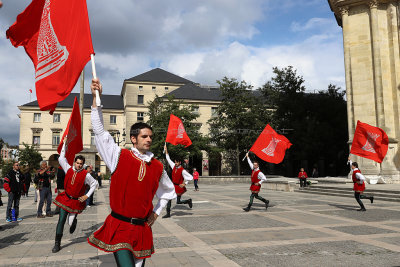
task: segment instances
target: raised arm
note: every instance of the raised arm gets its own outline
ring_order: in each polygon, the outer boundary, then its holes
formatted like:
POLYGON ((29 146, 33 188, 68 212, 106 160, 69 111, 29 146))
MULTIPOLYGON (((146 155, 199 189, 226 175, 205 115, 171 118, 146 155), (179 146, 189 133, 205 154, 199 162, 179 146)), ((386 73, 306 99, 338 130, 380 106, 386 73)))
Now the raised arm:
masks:
POLYGON ((170 159, 167 148, 166 143, 164 146, 164 150, 166 157, 167 160, 170 167, 173 169, 175 165, 173 161, 170 159))
POLYGON ((60 165, 64 171, 66 173, 71 166, 69 164, 65 156, 65 145, 67 138, 65 137, 63 141, 63 146, 61 151, 60 156, 58 160, 60 165))
POLYGON ((253 164, 248 156, 248 154, 246 154, 247 160, 249 165, 252 171, 254 169, 253 164))

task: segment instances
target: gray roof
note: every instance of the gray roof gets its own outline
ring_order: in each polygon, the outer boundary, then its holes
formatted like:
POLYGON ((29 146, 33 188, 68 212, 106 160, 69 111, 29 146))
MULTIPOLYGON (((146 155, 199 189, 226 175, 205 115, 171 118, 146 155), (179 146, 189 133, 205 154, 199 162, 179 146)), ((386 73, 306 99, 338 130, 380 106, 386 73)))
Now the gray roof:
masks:
POLYGON ((222 101, 222 97, 219 88, 206 88, 200 87, 194 84, 185 84, 163 97, 167 97, 169 95, 173 96, 176 99, 180 99, 201 100, 222 101))
POLYGON ((191 81, 164 70, 159 68, 156 68, 149 71, 125 80, 126 81, 130 81, 149 82, 170 83, 179 83, 181 84, 194 83, 191 81))
MULTIPOLYGON (((104 93, 101 97, 101 104, 103 105, 103 109, 119 109, 123 110, 124 109, 122 96, 118 95, 104 95, 104 93)), ((79 104, 79 93, 71 93, 67 98, 57 104, 57 107, 61 108, 73 108, 74 99, 76 96, 79 104)), ((93 100, 93 98, 91 94, 84 94, 84 108, 90 108, 92 104, 93 100)), ((37 100, 21 105, 24 107, 38 107, 38 103, 37 100)))

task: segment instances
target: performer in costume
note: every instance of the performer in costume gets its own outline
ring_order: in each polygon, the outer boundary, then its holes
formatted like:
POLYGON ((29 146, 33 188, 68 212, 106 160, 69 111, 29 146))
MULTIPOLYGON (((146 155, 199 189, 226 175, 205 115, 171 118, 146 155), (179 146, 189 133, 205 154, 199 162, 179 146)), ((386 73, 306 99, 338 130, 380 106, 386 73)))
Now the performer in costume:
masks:
POLYGON ((356 162, 352 162, 349 156, 349 162, 351 166, 352 172, 352 179, 354 184, 353 189, 355 191, 355 195, 354 195, 356 200, 360 206, 360 209, 356 210, 358 211, 366 211, 366 210, 361 199, 370 199, 371 204, 372 204, 374 200, 373 196, 368 197, 362 194, 364 192, 365 188, 365 178, 361 173, 361 172, 358 168, 358 163, 356 162))
POLYGON ((86 170, 82 169, 86 159, 81 155, 76 156, 74 160, 74 166, 72 167, 69 165, 65 156, 65 150, 66 136, 63 141, 64 142, 59 159, 59 163, 65 173, 64 184, 64 191, 58 194, 53 203, 60 208, 59 218, 56 230, 55 244, 52 250, 53 253, 57 253, 60 249, 64 226, 68 216, 68 223, 70 226, 70 230, 71 235, 75 231, 77 223, 77 214, 80 214, 86 208, 86 201, 88 198, 94 191, 98 184, 98 183, 86 170), (86 185, 90 186, 89 191, 85 194, 86 185))
MULTIPOLYGON (((175 190, 177 197, 177 204, 188 204, 189 208, 192 208, 192 199, 182 200, 181 201, 181 196, 187 191, 186 186, 190 180, 193 180, 193 176, 184 169, 181 165, 182 161, 181 159, 175 159, 174 163, 170 158, 168 152, 166 144, 164 147, 166 158, 169 164, 172 169, 172 182, 174 185, 175 190)), ((168 218, 172 216, 170 214, 171 210, 172 200, 169 200, 166 208, 167 214, 162 217, 164 218, 168 218)))
POLYGON ((264 174, 260 171, 258 162, 254 161, 254 163, 252 163, 248 156, 247 152, 246 157, 249 165, 252 171, 251 177, 251 181, 252 183, 250 189, 252 193, 250 196, 250 201, 247 207, 242 209, 247 212, 251 210, 250 209, 253 203, 253 199, 255 198, 260 200, 265 203, 266 210, 267 208, 268 210, 269 201, 259 196, 258 194, 260 191, 262 182, 266 181, 266 178, 264 174))
POLYGON ((167 204, 168 200, 176 198, 174 187, 163 167, 162 163, 154 158, 154 154, 149 151, 152 143, 152 129, 148 124, 140 122, 131 125, 130 136, 133 146, 131 150, 120 148, 109 133, 104 131, 102 109, 96 106, 95 97, 95 89, 102 93, 102 88, 99 80, 93 79, 91 87, 93 98, 93 102, 91 114, 92 125, 97 149, 101 157, 112 174, 109 194, 110 200, 111 213, 106 219, 102 227, 88 238, 88 243, 106 252, 113 252, 118 266, 144 266, 145 258, 151 257, 154 252, 152 231, 151 227, 154 223, 163 208, 167 204), (159 200, 154 210, 152 202, 155 194, 159 200))

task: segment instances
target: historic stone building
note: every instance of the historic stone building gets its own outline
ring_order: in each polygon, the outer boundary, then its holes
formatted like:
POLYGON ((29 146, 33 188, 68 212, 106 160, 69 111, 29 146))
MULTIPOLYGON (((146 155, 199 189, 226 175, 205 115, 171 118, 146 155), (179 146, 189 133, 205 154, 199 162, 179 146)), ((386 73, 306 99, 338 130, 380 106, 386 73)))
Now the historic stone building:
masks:
POLYGON ((346 82, 349 140, 350 145, 356 128, 357 120, 379 127, 385 130, 389 138, 389 147, 388 152, 382 164, 375 163, 371 160, 358 157, 353 159, 359 161, 361 170, 367 175, 382 177, 388 182, 400 183, 400 160, 399 149, 400 125, 399 117, 400 109, 399 99, 400 71, 399 5, 400 1, 388 0, 328 0, 339 25, 343 28, 343 39, 346 82))
MULTIPOLYGON (((112 135, 119 146, 128 148, 132 146, 129 137, 130 126, 135 122, 148 120, 147 113, 148 109, 147 104, 157 96, 171 95, 187 104, 193 105, 194 111, 200 115, 196 122, 201 124, 200 130, 202 134, 208 134, 208 126, 207 122, 212 116, 221 101, 220 91, 214 88, 202 87, 195 83, 161 69, 157 68, 131 78, 124 80, 120 95, 102 95, 103 115, 105 128, 112 135)), ((55 159, 58 145, 69 120, 75 96, 79 101, 79 94, 73 93, 60 103, 52 116, 46 111, 40 111, 37 100, 20 106, 20 130, 19 147, 24 148, 23 143, 36 146, 43 157, 53 166, 58 165, 55 159)), ((84 149, 81 153, 86 156, 87 165, 91 164, 105 173, 107 169, 99 156, 95 147, 90 118, 92 99, 91 94, 85 94, 84 102, 82 132, 84 149)), ((208 175, 208 161, 206 153, 203 153, 203 175, 208 175)))

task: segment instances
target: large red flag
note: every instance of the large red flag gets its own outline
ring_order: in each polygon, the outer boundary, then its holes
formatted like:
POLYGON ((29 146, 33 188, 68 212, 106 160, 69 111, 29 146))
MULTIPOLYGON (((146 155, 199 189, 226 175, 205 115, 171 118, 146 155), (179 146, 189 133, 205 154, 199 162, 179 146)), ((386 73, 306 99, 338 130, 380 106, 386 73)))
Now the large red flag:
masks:
POLYGON ((75 98, 73 108, 68 124, 57 150, 59 154, 60 153, 63 145, 63 141, 65 136, 67 136, 65 152, 65 156, 69 164, 72 166, 74 159, 75 155, 81 151, 82 151, 83 147, 81 132, 81 119, 78 102, 76 96, 75 98))
POLYGON ((357 126, 355 131, 351 149, 350 153, 356 155, 373 160, 379 163, 383 161, 388 149, 388 142, 389 142, 387 134, 380 128, 376 127, 357 121, 357 126))
POLYGON ((250 151, 254 152, 258 157, 267 162, 278 164, 282 161, 285 155, 285 151, 292 145, 286 137, 275 132, 272 127, 268 124, 258 138, 251 148, 250 151))
POLYGON ((5 32, 14 47, 23 46, 34 64, 35 70, 35 81, 37 98, 39 106, 41 110, 49 110, 51 114, 56 107, 58 102, 62 101, 69 95, 76 83, 83 68, 90 59, 90 54, 94 53, 91 39, 90 28, 86 4, 86 0, 33 0, 29 6, 18 16, 16 22, 5 32))
POLYGON ((186 132, 182 122, 179 118, 171 114, 167 133, 166 142, 168 142, 174 145, 181 144, 185 146, 186 147, 190 146, 192 143, 186 132))

